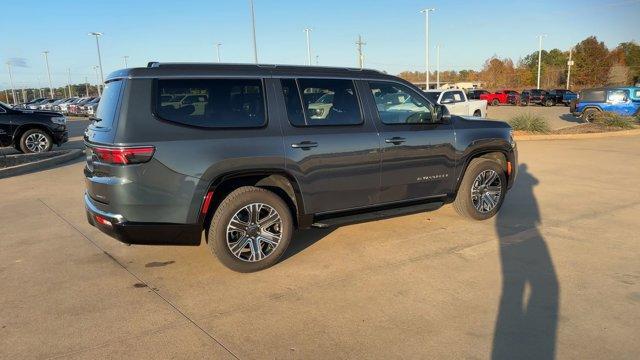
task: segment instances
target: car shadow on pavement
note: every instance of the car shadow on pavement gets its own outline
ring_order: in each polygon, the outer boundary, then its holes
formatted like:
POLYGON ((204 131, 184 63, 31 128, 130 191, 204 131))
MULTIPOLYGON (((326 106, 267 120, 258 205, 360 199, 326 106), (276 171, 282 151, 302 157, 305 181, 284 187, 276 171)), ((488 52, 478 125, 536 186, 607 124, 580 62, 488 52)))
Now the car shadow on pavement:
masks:
POLYGON ((540 182, 528 170, 526 164, 520 164, 516 185, 507 196, 496 221, 496 231, 499 238, 499 245, 502 270, 502 291, 494 333, 492 355, 492 359, 553 359, 555 355, 556 334, 559 309, 559 284, 548 247, 539 228, 541 220, 540 211, 532 189, 540 182))
POLYGON ((580 118, 575 116, 570 113, 566 113, 568 114, 563 114, 560 116, 560 120, 561 119, 568 122, 572 122, 578 124, 584 123, 584 121, 580 118))

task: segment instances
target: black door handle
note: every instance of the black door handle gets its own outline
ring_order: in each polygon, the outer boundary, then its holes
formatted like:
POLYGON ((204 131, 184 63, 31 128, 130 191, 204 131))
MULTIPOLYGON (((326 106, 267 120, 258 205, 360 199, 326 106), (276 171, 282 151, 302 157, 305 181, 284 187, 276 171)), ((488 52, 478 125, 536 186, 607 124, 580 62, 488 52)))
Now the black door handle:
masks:
POLYGON ((309 141, 303 141, 299 143, 295 143, 291 144, 291 147, 294 148, 299 148, 305 150, 309 150, 307 149, 313 148, 318 146, 318 144, 317 142, 309 141))
POLYGON ((399 145, 405 142, 406 140, 405 138, 399 137, 392 137, 394 138, 386 139, 385 138, 385 142, 388 143, 392 143, 395 145, 399 145))

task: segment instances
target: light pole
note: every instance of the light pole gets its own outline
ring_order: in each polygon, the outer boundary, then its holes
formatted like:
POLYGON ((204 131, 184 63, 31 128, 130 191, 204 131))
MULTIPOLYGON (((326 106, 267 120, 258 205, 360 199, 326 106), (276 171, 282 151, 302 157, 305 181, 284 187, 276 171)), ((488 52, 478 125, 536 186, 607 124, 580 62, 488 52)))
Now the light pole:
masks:
POLYGON ((538 36, 539 38, 539 49, 538 64, 537 83, 537 89, 540 89, 540 85, 541 65, 541 59, 542 43, 542 39, 547 36, 546 34, 542 34, 538 36))
POLYGON ((125 56, 127 55, 123 56, 123 59, 125 68, 128 68, 128 61, 127 61, 129 57, 130 56, 125 56))
POLYGON ((570 48, 569 55, 569 59, 567 63, 568 67, 567 77, 566 88, 568 91, 570 88, 570 83, 571 67, 574 63, 572 60, 572 52, 573 48, 570 48))
POLYGON ((11 66, 11 62, 8 61, 6 64, 7 64, 9 75, 10 83, 11 87, 12 99, 12 104, 14 105, 16 104, 15 100, 16 98, 14 86, 13 82, 11 66))
POLYGON ((100 80, 98 70, 98 66, 94 66, 92 67, 94 70, 96 75, 96 79, 97 85, 98 96, 101 96, 100 80))
POLYGON ((315 55, 316 65, 319 65, 319 55, 316 55, 316 57, 315 55))
POLYGON ((54 94, 53 90, 51 77, 50 73, 50 69, 49 65, 48 58, 49 51, 42 51, 43 55, 44 55, 47 72, 48 80, 49 83, 50 97, 52 99, 54 98, 54 94))
POLYGON ((310 38, 310 32, 313 30, 310 28, 305 28, 304 31, 306 34, 307 55, 307 65, 311 66, 311 57, 310 38))
POLYGON ((364 63, 364 57, 362 49, 363 44, 364 45, 366 45, 366 42, 363 42, 361 37, 359 34, 358 39, 356 42, 358 53, 358 60, 359 68, 362 69, 363 69, 364 63))
POLYGON ((99 37, 103 35, 102 33, 98 32, 92 32, 87 35, 95 36, 97 49, 98 57, 98 65, 100 69, 100 82, 98 86, 100 87, 100 85, 104 83, 104 78, 102 65, 101 60, 101 56, 99 42, 99 37))
POLYGON ((69 97, 72 97, 71 90, 71 77, 70 68, 67 69, 68 79, 68 87, 69 97))
POLYGON ((250 10, 252 23, 253 47, 254 57, 254 61, 257 65, 258 61, 257 48, 256 31, 255 20, 254 7, 253 0, 249 0, 250 6, 250 10))
POLYGON ((425 14, 425 47, 426 51, 425 58, 425 73, 426 71, 425 89, 428 90, 429 88, 429 72, 430 68, 429 63, 429 13, 435 11, 435 8, 427 8, 420 11, 420 12, 425 14))
POLYGON ((436 45, 436 52, 437 56, 436 67, 437 74, 436 83, 436 88, 440 89, 440 44, 436 45))
POLYGON ((219 43, 216 43, 216 48, 217 62, 220 63, 221 61, 220 52, 220 48, 222 44, 222 43, 217 42, 219 43))
POLYGON ((85 76, 85 97, 89 97, 89 85, 88 78, 89 77, 85 76))

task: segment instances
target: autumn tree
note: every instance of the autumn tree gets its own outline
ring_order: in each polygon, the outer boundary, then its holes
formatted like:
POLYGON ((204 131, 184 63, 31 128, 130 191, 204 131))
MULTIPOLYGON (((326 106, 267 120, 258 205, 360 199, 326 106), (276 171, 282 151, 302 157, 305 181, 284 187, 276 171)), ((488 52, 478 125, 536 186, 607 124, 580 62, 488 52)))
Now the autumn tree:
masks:
POLYGON ((574 49, 573 59, 575 63, 574 71, 572 75, 572 82, 578 86, 601 86, 606 84, 611 66, 611 59, 609 56, 609 51, 603 42, 599 42, 595 36, 591 36, 577 44, 574 49))
POLYGON ((481 78, 486 82, 486 87, 496 89, 510 87, 512 86, 515 73, 514 65, 512 60, 507 58, 503 59, 494 56, 486 61, 480 74, 481 78))

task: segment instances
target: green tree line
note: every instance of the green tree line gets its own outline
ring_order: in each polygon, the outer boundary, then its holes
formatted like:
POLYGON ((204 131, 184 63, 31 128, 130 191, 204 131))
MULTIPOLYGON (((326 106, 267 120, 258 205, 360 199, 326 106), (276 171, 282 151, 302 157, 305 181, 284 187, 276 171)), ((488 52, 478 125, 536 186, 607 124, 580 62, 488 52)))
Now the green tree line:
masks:
MULTIPOLYGON (((640 81, 640 45, 634 41, 621 43, 615 48, 610 50, 593 35, 576 44, 572 49, 571 57, 574 65, 571 67, 570 88, 576 90, 592 87, 611 85, 631 85, 640 81)), ((511 59, 494 56, 486 60, 481 70, 441 71, 440 76, 441 82, 481 82, 486 89, 497 89, 506 88, 521 89, 537 86, 538 51, 534 51, 515 62, 511 59)), ((545 88, 566 87, 569 55, 569 50, 552 49, 541 51, 541 66, 540 87, 545 88)), ((404 79, 415 82, 424 82, 425 72, 405 71, 398 75, 404 79)))

